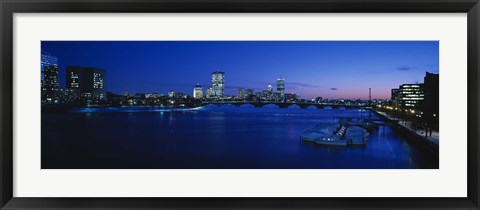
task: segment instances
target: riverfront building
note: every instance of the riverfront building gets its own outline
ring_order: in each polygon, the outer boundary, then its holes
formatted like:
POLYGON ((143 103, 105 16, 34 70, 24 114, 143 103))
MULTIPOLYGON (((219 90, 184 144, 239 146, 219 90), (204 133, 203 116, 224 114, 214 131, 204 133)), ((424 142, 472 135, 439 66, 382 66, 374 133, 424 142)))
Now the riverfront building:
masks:
POLYGON ((107 101, 106 86, 106 73, 105 69, 92 67, 71 66, 67 66, 66 71, 66 86, 70 89, 74 89, 79 91, 81 100, 89 104, 92 103, 98 103, 107 101))
POLYGON ((279 98, 280 96, 279 100, 282 102, 286 101, 285 100, 285 82, 284 78, 278 78, 277 81, 277 91, 279 94, 279 98))
POLYGON ((58 79, 58 66, 54 65, 50 65, 52 66, 45 66, 43 72, 44 77, 42 83, 42 103, 48 103, 46 104, 54 103, 58 103, 59 101, 58 90, 59 86, 58 79))
POLYGON ((75 104, 79 102, 81 100, 80 95, 81 95, 79 89, 75 88, 66 88, 62 89, 58 89, 58 92, 57 92, 60 99, 60 103, 67 104, 75 104))
POLYGON ((41 86, 42 90, 41 95, 41 100, 42 104, 49 103, 58 103, 58 90, 59 86, 58 79, 58 58, 45 51, 41 51, 41 86))
POLYGON ((208 88, 206 91, 206 98, 208 99, 212 99, 214 96, 214 92, 212 88, 208 88))
POLYGON ((244 99, 245 97, 245 92, 243 88, 239 88, 237 92, 237 98, 240 99, 244 99))
POLYGON ((424 84, 402 84, 404 85, 400 85, 399 92, 399 103, 400 107, 404 109, 415 110, 419 111, 423 108, 424 94, 424 84))
POLYGON ((203 98, 203 91, 202 86, 201 86, 198 84, 197 84, 194 89, 193 94, 193 95, 195 99, 199 99, 203 98))
POLYGON ((224 90, 225 74, 224 72, 213 72, 211 75, 212 88, 213 92, 213 97, 218 98, 223 98, 224 94, 224 90))
POLYGON ((400 89, 392 89, 391 92, 391 100, 392 104, 390 104, 394 107, 398 107, 399 105, 399 95, 400 89))
POLYGON ((41 72, 43 72, 45 68, 45 67, 52 66, 58 67, 58 58, 56 56, 52 56, 50 53, 43 51, 41 53, 41 72))
POLYGON ((439 74, 435 74, 427 72, 424 78, 424 94, 425 98, 423 108, 423 115, 425 122, 429 124, 431 128, 438 130, 439 114, 439 74))

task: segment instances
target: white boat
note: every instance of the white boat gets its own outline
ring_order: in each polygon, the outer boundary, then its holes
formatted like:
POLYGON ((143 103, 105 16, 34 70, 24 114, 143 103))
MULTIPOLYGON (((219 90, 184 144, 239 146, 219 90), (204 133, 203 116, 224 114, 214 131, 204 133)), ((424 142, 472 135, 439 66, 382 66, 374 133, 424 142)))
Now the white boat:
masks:
POLYGON ((307 130, 300 136, 302 141, 313 142, 317 144, 324 145, 346 146, 347 145, 365 145, 367 141, 369 134, 367 130, 359 126, 354 126, 342 125, 338 123, 321 123, 312 128, 307 130))
POLYGON ((359 126, 349 126, 345 134, 344 139, 348 141, 350 143, 348 144, 357 145, 364 145, 368 142, 367 141, 369 134, 367 130, 359 126))
POLYGON ((310 129, 304 132, 301 136, 301 140, 304 141, 315 142, 313 143, 324 145, 330 145, 343 146, 347 145, 347 141, 343 139, 342 138, 346 128, 336 123, 321 123, 310 129))

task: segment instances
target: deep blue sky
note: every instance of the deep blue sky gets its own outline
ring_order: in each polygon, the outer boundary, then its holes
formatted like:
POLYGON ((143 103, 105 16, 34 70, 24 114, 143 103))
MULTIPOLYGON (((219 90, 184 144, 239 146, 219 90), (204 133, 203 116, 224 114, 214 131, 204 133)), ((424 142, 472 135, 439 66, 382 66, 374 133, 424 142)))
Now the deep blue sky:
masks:
POLYGON ((119 94, 127 90, 131 93, 166 93, 170 90, 192 94, 194 86, 198 83, 205 89, 211 86, 211 71, 225 71, 226 95, 236 95, 237 88, 242 87, 261 91, 270 84, 276 89, 276 79, 281 76, 286 80, 286 92, 295 92, 303 98, 314 98, 318 96, 332 99, 343 98, 368 99, 368 88, 372 87, 372 98, 389 98, 391 89, 405 83, 422 83, 426 71, 439 73, 439 43, 435 41, 42 41, 42 49, 58 57, 60 85, 65 87, 65 67, 69 65, 89 66, 105 68, 107 72, 107 90, 119 94))

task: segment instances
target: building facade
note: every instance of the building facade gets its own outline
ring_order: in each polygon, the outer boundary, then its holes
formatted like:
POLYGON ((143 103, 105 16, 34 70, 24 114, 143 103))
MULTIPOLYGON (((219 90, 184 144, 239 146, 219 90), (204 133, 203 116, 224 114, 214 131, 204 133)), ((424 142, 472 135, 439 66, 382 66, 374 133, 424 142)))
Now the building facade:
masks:
MULTIPOLYGON (((45 68, 45 67, 49 66, 53 66, 58 67, 58 58, 55 56, 54 56, 47 52, 43 51, 41 53, 41 70, 42 74, 45 68)), ((43 73, 42 75, 42 80, 43 78, 43 73)))
POLYGON ((42 104, 57 103, 59 102, 59 96, 58 91, 59 87, 58 78, 58 58, 45 51, 41 51, 41 100, 42 104))
POLYGON ((206 97, 207 99, 211 99, 214 98, 214 92, 212 88, 208 88, 206 91, 206 97))
POLYGON ((203 98, 203 91, 202 86, 201 86, 198 84, 197 84, 194 89, 193 94, 193 95, 195 99, 199 99, 203 98))
POLYGON ((224 72, 214 72, 210 75, 212 76, 211 80, 212 84, 213 96, 216 98, 223 98, 224 94, 225 75, 224 72))
POLYGON ((277 81, 277 92, 279 95, 279 101, 284 102, 285 100, 285 79, 283 78, 278 78, 277 81))
POLYGON ((400 89, 391 89, 391 105, 394 107, 399 107, 399 95, 400 89))
POLYGON ((52 66, 45 66, 43 72, 43 76, 44 76, 41 89, 42 89, 42 93, 41 97, 42 99, 42 103, 50 104, 53 103, 59 103, 59 95, 58 90, 59 92, 58 71, 58 66, 54 65, 50 65, 52 66))
POLYGON ((88 104, 93 103, 101 103, 107 101, 106 80, 106 73, 105 69, 92 67, 71 66, 67 66, 66 71, 66 84, 67 88, 72 89, 77 89, 80 93, 80 97, 82 101, 88 104))
POLYGON ((175 96, 175 92, 172 90, 171 89, 168 93, 169 98, 174 98, 175 96))
POLYGON ((435 74, 427 72, 424 78, 424 91, 425 97, 423 109, 423 115, 425 122, 429 124, 429 127, 433 129, 438 130, 439 124, 439 74, 435 74))
POLYGON ((245 97, 245 92, 243 88, 239 88, 237 92, 237 97, 238 99, 242 99, 242 101, 245 97))
POLYGON ((424 98, 424 84, 404 84, 400 86, 398 95, 399 99, 399 105, 402 109, 409 110, 413 110, 418 111, 422 110, 423 106, 424 98))

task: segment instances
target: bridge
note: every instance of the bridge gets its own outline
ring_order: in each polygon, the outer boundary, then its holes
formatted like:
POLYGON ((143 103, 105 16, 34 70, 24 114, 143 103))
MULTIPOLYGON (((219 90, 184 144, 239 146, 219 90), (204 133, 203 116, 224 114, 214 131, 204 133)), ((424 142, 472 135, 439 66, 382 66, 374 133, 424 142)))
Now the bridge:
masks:
POLYGON ((280 108, 286 108, 298 106, 300 108, 316 107, 318 109, 326 109, 324 108, 339 109, 341 108, 350 109, 367 108, 367 106, 361 105, 354 105, 332 104, 323 104, 303 102, 285 102, 263 101, 258 102, 248 101, 204 101, 203 100, 202 105, 215 105, 219 106, 228 105, 232 105, 238 107, 244 105, 251 105, 254 107, 261 107, 274 105, 280 108))

